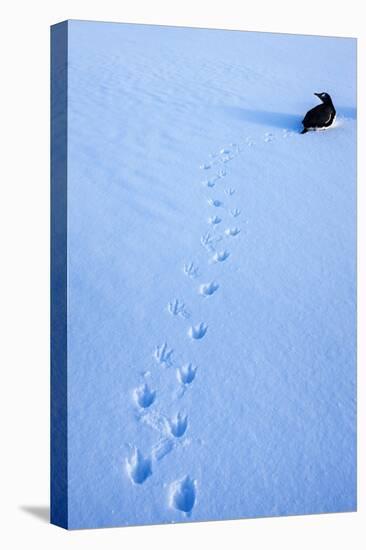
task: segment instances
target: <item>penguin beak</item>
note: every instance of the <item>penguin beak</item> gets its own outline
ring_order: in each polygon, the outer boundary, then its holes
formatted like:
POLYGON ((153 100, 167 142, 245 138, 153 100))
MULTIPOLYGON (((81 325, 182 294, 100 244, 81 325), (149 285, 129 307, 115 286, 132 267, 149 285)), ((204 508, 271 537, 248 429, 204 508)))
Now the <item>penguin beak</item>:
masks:
POLYGON ((314 95, 316 95, 319 99, 321 94, 319 93, 317 93, 315 92, 314 95))

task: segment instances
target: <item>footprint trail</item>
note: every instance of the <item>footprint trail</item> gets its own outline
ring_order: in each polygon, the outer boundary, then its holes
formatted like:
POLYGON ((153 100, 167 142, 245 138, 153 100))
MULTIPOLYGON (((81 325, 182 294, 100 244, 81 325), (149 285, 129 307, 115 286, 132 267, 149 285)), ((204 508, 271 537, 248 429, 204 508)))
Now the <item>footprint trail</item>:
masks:
MULTIPOLYGON (((186 306, 186 301, 201 304, 216 303, 215 296, 230 274, 219 266, 233 254, 229 248, 217 247, 224 238, 227 243, 234 243, 234 236, 240 239, 241 229, 239 225, 231 225, 229 221, 237 220, 241 214, 240 204, 231 204, 240 194, 237 189, 228 185, 222 188, 223 181, 230 181, 228 169, 237 156, 241 155, 256 144, 251 137, 246 137, 242 143, 222 147, 218 152, 210 154, 210 161, 202 163, 199 168, 209 176, 199 182, 206 202, 206 211, 202 214, 212 230, 197 237, 198 250, 192 250, 196 258, 202 258, 202 247, 211 256, 205 268, 216 272, 202 282, 199 262, 187 261, 180 268, 184 275, 193 282, 198 279, 198 285, 192 286, 190 300, 185 295, 185 301, 177 298, 172 299, 164 309, 174 318, 180 318, 182 326, 189 321, 189 325, 182 329, 181 342, 174 342, 174 349, 168 346, 167 339, 172 339, 169 334, 163 335, 163 343, 156 346, 153 355, 155 368, 163 367, 167 369, 163 377, 168 377, 174 366, 176 390, 170 403, 162 402, 159 396, 164 394, 156 386, 144 383, 133 390, 133 400, 138 412, 135 417, 138 424, 142 424, 150 428, 158 436, 149 453, 144 455, 137 446, 131 446, 131 453, 125 460, 127 476, 133 484, 138 486, 146 482, 160 465, 161 461, 191 442, 187 435, 190 422, 194 422, 194 417, 189 420, 190 412, 179 411, 168 415, 163 412, 173 404, 181 403, 184 407, 186 392, 200 384, 199 379, 196 383, 198 367, 192 363, 188 357, 178 366, 176 357, 182 358, 179 350, 181 346, 188 354, 193 347, 184 345, 188 334, 191 341, 204 341, 195 350, 202 350, 211 343, 208 334, 208 324, 204 321, 195 319, 194 311, 198 308, 186 306), (212 213, 207 219, 207 203, 212 209, 212 213), (226 228, 220 233, 220 226, 224 222, 226 228), (215 188, 215 198, 209 195, 215 188), (216 209, 220 215, 213 214, 216 209), (178 355, 173 351, 178 348, 178 355)), ((166 504, 168 509, 177 511, 190 518, 197 504, 197 480, 187 473, 183 476, 170 483, 166 504)), ((274 141, 274 135, 267 131, 262 139, 267 143, 274 141)), ((287 138, 287 133, 283 132, 283 137, 287 138)))

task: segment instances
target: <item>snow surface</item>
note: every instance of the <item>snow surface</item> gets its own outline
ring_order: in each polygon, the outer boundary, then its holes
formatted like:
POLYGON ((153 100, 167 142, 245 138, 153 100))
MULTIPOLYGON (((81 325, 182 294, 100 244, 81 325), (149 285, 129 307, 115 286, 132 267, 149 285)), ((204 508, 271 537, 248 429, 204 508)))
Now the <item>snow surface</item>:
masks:
POLYGON ((355 433, 355 361, 356 41, 351 39, 71 21, 69 25, 68 258, 68 385, 69 527, 75 528, 346 511, 356 508, 355 433), (299 134, 304 113, 319 102, 314 92, 329 91, 338 112, 336 127, 324 132, 299 134))

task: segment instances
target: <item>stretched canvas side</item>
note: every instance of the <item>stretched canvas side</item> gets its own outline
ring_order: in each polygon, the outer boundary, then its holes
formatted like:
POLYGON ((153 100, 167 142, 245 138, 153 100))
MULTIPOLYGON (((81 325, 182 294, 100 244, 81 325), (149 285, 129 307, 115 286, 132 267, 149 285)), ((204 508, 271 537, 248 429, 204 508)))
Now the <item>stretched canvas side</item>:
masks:
POLYGON ((68 522, 68 500, 67 431, 67 62, 68 40, 68 23, 64 22, 51 27, 51 523, 67 528, 68 522))

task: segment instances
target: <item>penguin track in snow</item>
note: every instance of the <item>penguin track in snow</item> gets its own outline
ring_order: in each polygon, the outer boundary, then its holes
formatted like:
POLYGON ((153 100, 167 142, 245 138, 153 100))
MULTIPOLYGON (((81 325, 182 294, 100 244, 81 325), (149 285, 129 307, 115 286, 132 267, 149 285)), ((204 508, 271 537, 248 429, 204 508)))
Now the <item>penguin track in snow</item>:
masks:
POLYGON ((205 297, 212 296, 218 289, 219 288, 219 284, 213 281, 211 282, 206 284, 202 284, 199 288, 199 294, 205 297))
POLYGON ((200 340, 206 335, 208 328, 208 326, 203 322, 201 322, 197 324, 190 327, 188 331, 188 336, 193 340, 200 340))
POLYGON ((134 400, 138 407, 142 409, 146 409, 150 407, 154 403, 156 396, 156 391, 151 389, 146 383, 134 390, 133 394, 134 400))
POLYGON ((208 204, 211 206, 218 208, 223 206, 223 202, 217 199, 210 199, 212 198, 208 199, 208 204))
POLYGON ((177 300, 179 299, 175 299, 171 302, 169 302, 168 306, 168 310, 170 314, 176 317, 178 316, 182 318, 187 319, 190 317, 190 314, 188 310, 187 310, 184 302, 177 300))
POLYGON ((218 216, 213 216, 208 219, 208 223, 215 226, 216 225, 220 223, 221 223, 222 220, 223 219, 218 216))
POLYGON ((229 251, 225 249, 225 250, 218 251, 213 255, 212 260, 215 263, 220 263, 226 261, 226 259, 230 256, 230 252, 229 251))
POLYGON ((216 179, 212 179, 208 180, 204 180, 202 183, 205 187, 212 188, 214 187, 216 183, 216 179))
POLYGON ((174 350, 173 349, 169 349, 167 344, 166 342, 161 345, 156 347, 153 355, 158 364, 159 364, 165 367, 169 367, 172 366, 172 355, 174 350))
POLYGON ((169 503, 171 507, 183 513, 189 517, 195 505, 196 500, 197 484, 196 480, 191 479, 187 474, 186 476, 171 483, 169 490, 169 503))
POLYGON ((140 485, 145 482, 148 477, 152 475, 152 461, 150 456, 145 457, 138 448, 133 447, 131 456, 126 459, 126 467, 127 473, 131 481, 135 484, 140 485))
POLYGON ((230 215, 235 218, 239 216, 240 216, 241 212, 240 209, 236 208, 230 210, 230 215))
POLYGON ((199 270, 197 266, 192 262, 191 262, 183 264, 185 265, 183 267, 184 274, 193 279, 197 277, 199 274, 199 270))
POLYGON ((237 227, 232 227, 230 228, 226 228, 224 232, 226 236, 233 237, 237 236, 240 232, 240 229, 237 227))
POLYGON ((187 363, 178 368, 177 369, 177 377, 178 381, 182 386, 186 388, 191 385, 195 378, 196 377, 197 367, 193 366, 191 363, 187 363))
POLYGON ((216 234, 214 235, 208 232, 202 236, 200 240, 201 244, 204 248, 210 252, 213 252, 215 249, 215 245, 222 240, 222 236, 216 234))
POLYGON ((182 413, 178 413, 166 422, 168 422, 168 428, 171 435, 175 438, 181 438, 186 432, 188 425, 188 416, 182 413))

